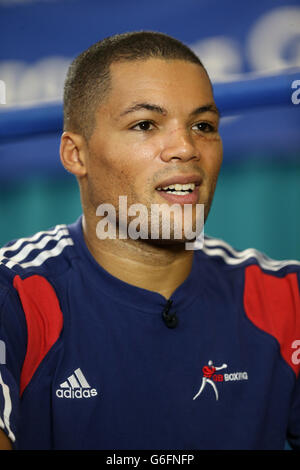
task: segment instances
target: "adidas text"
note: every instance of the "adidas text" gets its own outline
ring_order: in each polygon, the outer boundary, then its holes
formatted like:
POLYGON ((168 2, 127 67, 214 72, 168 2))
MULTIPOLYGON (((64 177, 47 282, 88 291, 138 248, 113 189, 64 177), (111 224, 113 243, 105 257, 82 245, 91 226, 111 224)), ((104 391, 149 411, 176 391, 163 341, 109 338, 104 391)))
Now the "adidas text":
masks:
POLYGON ((77 389, 73 389, 69 388, 70 389, 64 389, 66 390, 60 389, 56 390, 56 396, 59 398, 90 398, 94 396, 97 396, 97 390, 93 388, 91 389, 80 389, 82 388, 77 389))

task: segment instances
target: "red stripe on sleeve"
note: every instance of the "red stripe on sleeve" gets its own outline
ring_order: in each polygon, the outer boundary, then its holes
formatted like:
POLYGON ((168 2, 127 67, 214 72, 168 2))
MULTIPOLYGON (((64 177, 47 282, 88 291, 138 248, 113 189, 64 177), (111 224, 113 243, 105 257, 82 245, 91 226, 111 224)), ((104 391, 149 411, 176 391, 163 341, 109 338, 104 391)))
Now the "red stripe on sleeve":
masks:
POLYGON ((297 377, 300 370, 300 354, 294 349, 300 339, 300 299, 298 282, 296 273, 291 273, 282 278, 275 277, 274 275, 266 274, 258 266, 254 265, 246 268, 245 278, 244 299, 244 305, 247 316, 257 327, 270 334, 277 339, 280 345, 281 355, 294 371, 297 377))
POLYGON ((58 339, 63 325, 63 318, 58 299, 54 290, 50 283, 43 277, 38 275, 34 275, 22 280, 17 274, 14 278, 13 284, 19 295, 25 315, 27 325, 28 337, 26 354, 21 374, 20 385, 20 396, 21 396, 36 370, 50 349, 58 339))

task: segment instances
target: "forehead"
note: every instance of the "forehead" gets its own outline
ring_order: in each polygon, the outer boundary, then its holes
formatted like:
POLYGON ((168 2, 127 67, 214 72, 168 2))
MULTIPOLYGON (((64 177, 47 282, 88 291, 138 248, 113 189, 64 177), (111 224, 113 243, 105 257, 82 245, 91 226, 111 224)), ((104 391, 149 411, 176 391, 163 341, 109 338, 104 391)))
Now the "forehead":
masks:
POLYGON ((110 75, 111 79, 110 90, 105 104, 112 109, 122 107, 143 100, 153 100, 167 108, 178 105, 183 105, 187 107, 198 105, 209 102, 213 102, 213 96, 211 83, 204 68, 191 62, 180 60, 166 60, 157 58, 140 61, 133 61, 113 63, 110 68, 110 75))

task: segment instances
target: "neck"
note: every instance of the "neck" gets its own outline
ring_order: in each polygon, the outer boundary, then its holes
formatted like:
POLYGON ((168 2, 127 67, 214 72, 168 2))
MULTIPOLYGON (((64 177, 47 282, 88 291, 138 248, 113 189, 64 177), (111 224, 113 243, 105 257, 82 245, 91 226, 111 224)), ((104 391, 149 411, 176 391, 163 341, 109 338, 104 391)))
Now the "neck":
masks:
POLYGON ((97 262, 108 272, 115 277, 125 282, 135 286, 159 293, 168 299, 172 294, 184 281, 188 276, 192 268, 193 256, 193 251, 185 250, 185 243, 170 245, 152 244, 143 240, 119 239, 109 239, 101 240, 96 236, 95 222, 83 217, 83 231, 86 244, 89 250, 97 262))

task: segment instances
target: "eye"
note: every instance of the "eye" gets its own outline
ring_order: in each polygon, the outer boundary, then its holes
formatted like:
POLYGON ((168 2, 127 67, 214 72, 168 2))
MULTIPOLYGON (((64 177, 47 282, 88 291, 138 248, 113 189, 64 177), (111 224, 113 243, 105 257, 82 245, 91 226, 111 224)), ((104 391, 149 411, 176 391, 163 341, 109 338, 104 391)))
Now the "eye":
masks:
POLYGON ((154 129, 154 126, 152 122, 147 120, 143 121, 142 121, 136 124, 132 127, 131 128, 132 130, 145 131, 150 131, 154 129))
POLYGON ((206 133, 213 132, 217 131, 216 130, 214 126, 206 122, 201 122, 196 124, 191 128, 194 130, 206 133))

